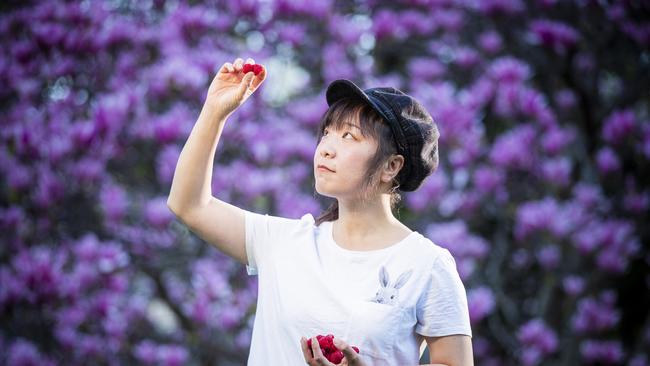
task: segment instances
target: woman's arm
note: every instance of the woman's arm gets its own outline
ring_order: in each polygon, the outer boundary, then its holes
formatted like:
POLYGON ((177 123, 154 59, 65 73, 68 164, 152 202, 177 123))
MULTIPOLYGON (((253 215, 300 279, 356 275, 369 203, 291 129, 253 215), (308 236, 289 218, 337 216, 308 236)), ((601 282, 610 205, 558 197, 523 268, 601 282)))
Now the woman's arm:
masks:
POLYGON ((211 186, 213 165, 216 149, 226 121, 226 116, 217 106, 204 105, 187 141, 182 150, 175 170, 170 192, 167 202, 169 207, 176 215, 181 216, 194 207, 206 205, 212 197, 211 186))
POLYGON ((424 337, 428 345, 430 358, 431 365, 462 366, 474 366, 471 338, 466 335, 450 335, 452 336, 434 337, 424 337))
MULTIPOLYGON (((244 75, 242 71, 243 60, 239 57, 234 64, 226 63, 220 69, 210 85, 205 103, 185 145, 182 150, 175 171, 167 203, 170 209, 189 229, 227 255, 247 265, 247 255, 245 247, 245 217, 242 209, 212 197, 211 185, 213 166, 216 149, 228 116, 252 94, 265 79, 266 73, 264 69, 257 76, 250 72, 244 75)), ((248 63, 254 63, 253 59, 248 59, 248 63)))

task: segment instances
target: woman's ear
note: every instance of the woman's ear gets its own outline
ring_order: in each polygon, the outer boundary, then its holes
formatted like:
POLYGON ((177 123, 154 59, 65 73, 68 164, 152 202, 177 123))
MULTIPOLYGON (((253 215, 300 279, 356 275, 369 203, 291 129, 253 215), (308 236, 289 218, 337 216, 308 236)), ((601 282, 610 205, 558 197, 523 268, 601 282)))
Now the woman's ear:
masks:
POLYGON ((390 183, 398 174, 404 164, 404 159, 402 155, 393 155, 383 164, 383 171, 381 177, 382 182, 390 183))

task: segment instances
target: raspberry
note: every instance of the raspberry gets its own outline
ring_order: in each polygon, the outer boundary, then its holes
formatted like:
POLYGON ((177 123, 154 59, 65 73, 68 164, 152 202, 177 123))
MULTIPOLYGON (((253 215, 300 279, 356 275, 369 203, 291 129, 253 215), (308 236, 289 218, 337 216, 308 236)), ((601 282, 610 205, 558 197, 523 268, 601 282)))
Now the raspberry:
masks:
POLYGON ((262 66, 258 64, 244 64, 242 70, 244 74, 245 74, 251 71, 254 72, 255 75, 258 75, 262 70, 262 66))
MULTIPOLYGON (((316 337, 319 343, 322 352, 325 357, 331 362, 335 364, 339 364, 344 356, 341 350, 338 350, 333 343, 334 338, 333 334, 329 334, 325 336, 321 335, 317 335, 316 337)), ((311 338, 307 339, 307 344, 310 350, 312 346, 311 338)), ((355 346, 352 346, 355 352, 359 353, 359 348, 355 346)))

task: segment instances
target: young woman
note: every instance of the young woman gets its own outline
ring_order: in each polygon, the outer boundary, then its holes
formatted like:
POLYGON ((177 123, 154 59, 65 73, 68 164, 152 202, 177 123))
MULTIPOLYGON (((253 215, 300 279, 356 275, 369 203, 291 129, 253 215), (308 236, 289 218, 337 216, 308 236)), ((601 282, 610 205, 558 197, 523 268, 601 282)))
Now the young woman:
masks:
POLYGON ((426 342, 432 364, 473 365, 470 327, 466 295, 451 253, 395 219, 392 211, 399 200, 399 191, 414 191, 438 167, 438 130, 430 115, 415 99, 394 88, 374 88, 362 90, 349 80, 336 80, 328 86, 326 97, 329 108, 320 123, 314 161, 315 190, 320 194, 335 199, 334 203, 315 220, 310 213, 296 219, 259 214, 241 209, 213 197, 211 190, 212 165, 218 141, 228 117, 258 89, 267 76, 265 68, 258 74, 242 72, 243 60, 239 58, 222 66, 210 85, 203 108, 178 161, 168 202, 170 208, 191 230, 226 254, 245 264, 248 275, 259 275, 258 301, 248 365, 332 365, 323 355, 315 335, 333 334, 345 357, 342 365, 417 365, 426 342), (312 338, 310 350, 307 345, 307 338, 312 338), (359 354, 352 349, 353 345, 360 349, 359 354))

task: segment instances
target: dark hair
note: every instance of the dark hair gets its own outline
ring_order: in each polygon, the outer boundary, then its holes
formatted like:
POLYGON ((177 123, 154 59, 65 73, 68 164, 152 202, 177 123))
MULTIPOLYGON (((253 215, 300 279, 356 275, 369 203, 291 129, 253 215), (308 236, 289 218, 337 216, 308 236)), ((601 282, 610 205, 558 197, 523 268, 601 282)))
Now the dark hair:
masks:
MULTIPOLYGON (((398 152, 390 128, 380 115, 369 106, 358 99, 345 98, 337 101, 329 108, 319 122, 317 142, 321 140, 325 128, 331 126, 336 129, 342 129, 345 122, 358 121, 362 136, 371 138, 378 142, 378 147, 376 153, 368 162, 362 192, 365 199, 372 184, 378 177, 381 165, 393 154, 398 152)), ((338 200, 334 201, 330 206, 315 219, 316 227, 325 221, 332 221, 338 219, 338 200)), ((400 184, 396 177, 391 188, 391 210, 393 210, 401 200, 401 195, 396 191, 400 184)))

